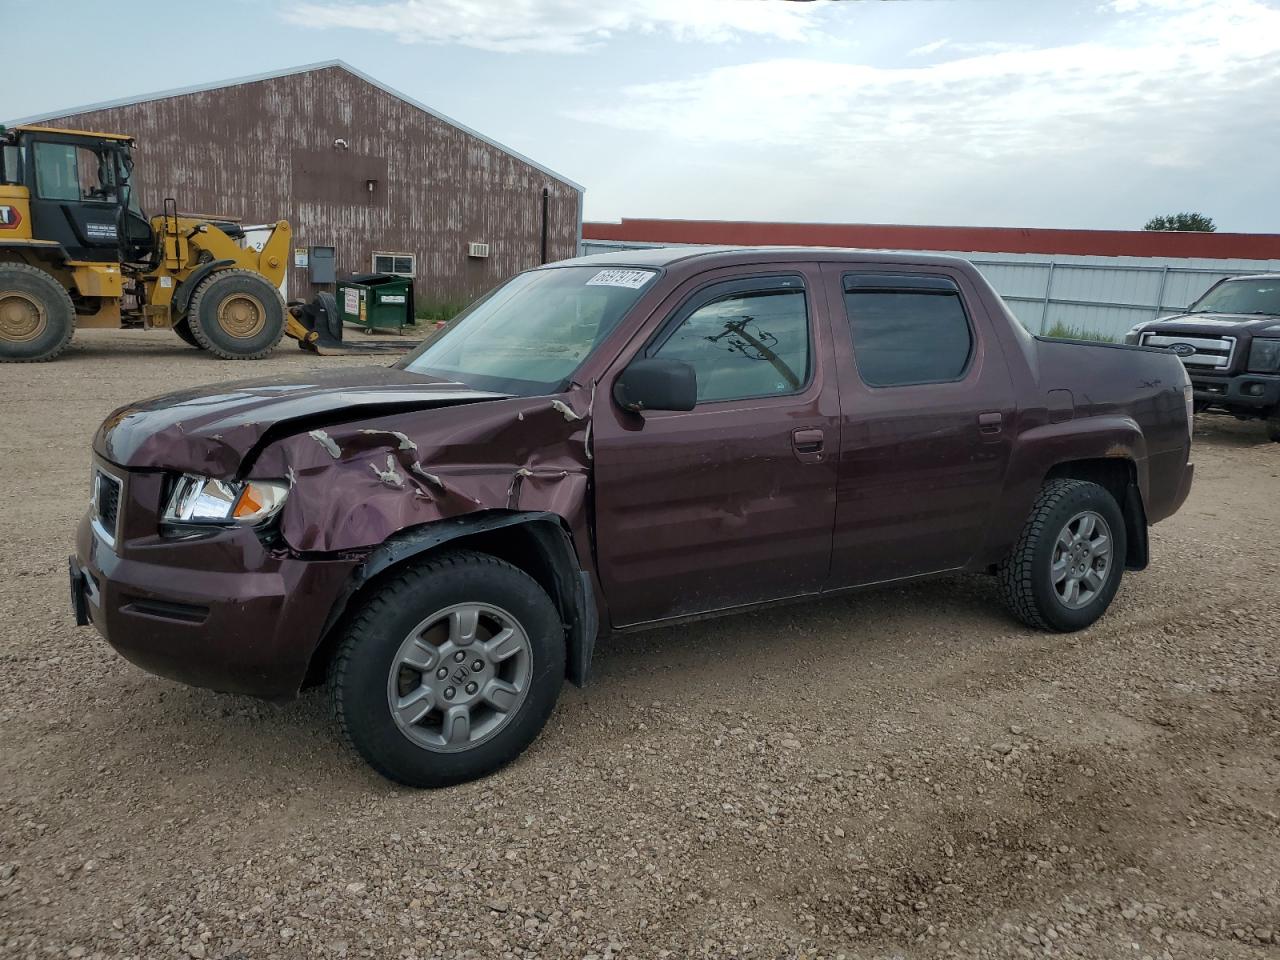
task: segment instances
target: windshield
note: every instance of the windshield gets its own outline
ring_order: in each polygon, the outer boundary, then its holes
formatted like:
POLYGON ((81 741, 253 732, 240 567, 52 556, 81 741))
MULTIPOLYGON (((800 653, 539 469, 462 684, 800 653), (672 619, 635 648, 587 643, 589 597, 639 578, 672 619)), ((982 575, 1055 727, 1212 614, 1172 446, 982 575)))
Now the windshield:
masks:
POLYGON ((1274 279, 1257 278, 1226 281, 1213 288, 1190 308, 1190 313, 1220 313, 1280 315, 1280 278, 1274 279))
POLYGON ((657 272, 635 268, 561 267, 530 271, 515 277, 472 305, 439 334, 398 364, 409 371, 461 381, 475 388, 516 395, 531 396, 561 391, 590 352, 612 331, 657 272))

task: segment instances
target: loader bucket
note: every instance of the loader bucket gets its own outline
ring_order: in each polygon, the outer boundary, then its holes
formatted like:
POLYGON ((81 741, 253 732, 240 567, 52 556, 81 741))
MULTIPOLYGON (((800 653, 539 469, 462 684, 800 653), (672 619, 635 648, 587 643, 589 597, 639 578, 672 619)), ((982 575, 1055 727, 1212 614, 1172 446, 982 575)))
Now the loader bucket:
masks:
POLYGON ((310 303, 294 303, 289 306, 290 321, 287 327, 287 334, 297 340, 300 348, 325 356, 400 354, 419 345, 422 338, 392 337, 388 341, 357 343, 344 340, 344 328, 334 294, 321 290, 310 303))
POLYGON ((322 353, 327 349, 340 349, 343 344, 343 327, 334 296, 326 291, 320 291, 311 302, 290 306, 290 314, 305 331, 305 335, 297 337, 300 348, 322 353))

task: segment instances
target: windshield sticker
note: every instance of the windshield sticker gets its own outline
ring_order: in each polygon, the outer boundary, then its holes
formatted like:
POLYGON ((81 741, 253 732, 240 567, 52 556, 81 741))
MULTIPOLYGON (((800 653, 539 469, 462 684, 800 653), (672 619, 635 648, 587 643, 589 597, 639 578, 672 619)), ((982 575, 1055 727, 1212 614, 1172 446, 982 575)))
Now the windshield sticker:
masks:
POLYGON ((624 287, 634 289, 639 289, 654 275, 651 271, 639 270, 608 269, 600 271, 587 281, 585 285, 600 285, 624 287))

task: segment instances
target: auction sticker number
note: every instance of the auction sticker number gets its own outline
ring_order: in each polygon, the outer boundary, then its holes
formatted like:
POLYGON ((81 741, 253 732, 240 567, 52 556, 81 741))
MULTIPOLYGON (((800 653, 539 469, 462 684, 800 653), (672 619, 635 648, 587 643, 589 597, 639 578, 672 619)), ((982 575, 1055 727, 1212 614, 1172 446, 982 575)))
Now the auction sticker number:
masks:
POLYGON ((624 287, 634 289, 640 289, 653 275, 651 271, 638 270, 608 269, 600 271, 587 281, 586 285, 600 285, 624 287))

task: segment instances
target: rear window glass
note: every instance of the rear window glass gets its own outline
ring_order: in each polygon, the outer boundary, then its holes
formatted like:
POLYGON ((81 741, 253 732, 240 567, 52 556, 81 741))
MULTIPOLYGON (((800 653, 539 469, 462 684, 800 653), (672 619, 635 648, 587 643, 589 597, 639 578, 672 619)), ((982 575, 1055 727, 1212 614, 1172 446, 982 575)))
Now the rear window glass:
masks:
POLYGON ((894 290, 855 287, 846 290, 845 301, 859 374, 869 386, 884 387, 958 380, 965 373, 973 347, 972 333, 958 292, 954 289, 932 289, 894 290))

